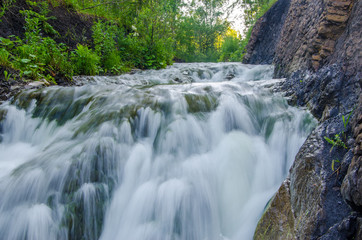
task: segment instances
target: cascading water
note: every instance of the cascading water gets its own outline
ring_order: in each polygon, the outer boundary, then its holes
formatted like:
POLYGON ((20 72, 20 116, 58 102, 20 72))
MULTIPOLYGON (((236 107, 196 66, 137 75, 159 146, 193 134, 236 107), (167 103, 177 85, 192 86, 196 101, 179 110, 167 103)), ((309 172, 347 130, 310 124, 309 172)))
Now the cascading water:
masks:
POLYGON ((272 66, 249 66, 236 63, 218 64, 178 64, 161 71, 147 71, 115 77, 95 77, 84 81, 84 86, 72 87, 50 87, 45 89, 24 91, 12 100, 0 105, 0 194, 0 238, 6 240, 26 239, 33 240, 70 239, 100 239, 104 240, 125 239, 129 240, 166 239, 182 240, 251 239, 257 222, 266 204, 285 177, 297 151, 315 124, 311 115, 302 110, 290 107, 282 97, 274 95, 265 87, 277 80, 271 80, 272 66))

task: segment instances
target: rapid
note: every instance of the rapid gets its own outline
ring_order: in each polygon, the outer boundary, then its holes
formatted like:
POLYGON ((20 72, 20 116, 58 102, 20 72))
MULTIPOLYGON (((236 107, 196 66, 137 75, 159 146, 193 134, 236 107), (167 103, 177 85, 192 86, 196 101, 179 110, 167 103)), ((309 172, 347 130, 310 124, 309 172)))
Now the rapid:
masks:
POLYGON ((175 64, 163 70, 149 70, 112 77, 82 77, 77 80, 80 86, 66 87, 53 87, 25 90, 12 99, 0 105, 0 239, 7 240, 95 239, 108 240, 191 240, 252 239, 257 222, 268 202, 286 177, 296 154, 308 135, 316 125, 316 121, 307 111, 290 106, 282 95, 273 92, 273 86, 282 80, 272 79, 273 66, 245 65, 238 63, 194 63, 190 64, 175 64))

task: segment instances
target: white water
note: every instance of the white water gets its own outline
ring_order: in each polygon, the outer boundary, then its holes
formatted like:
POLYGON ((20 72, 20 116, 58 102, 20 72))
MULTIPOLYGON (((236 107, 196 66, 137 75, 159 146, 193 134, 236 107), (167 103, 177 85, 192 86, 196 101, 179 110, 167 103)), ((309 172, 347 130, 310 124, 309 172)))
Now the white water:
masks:
POLYGON ((1 123, 2 129, 0 151, 0 239, 30 239, 39 240, 62 239, 100 239, 107 240, 120 239, 135 240, 158 239, 192 240, 235 239, 251 239, 258 220, 267 202, 275 192, 285 177, 296 153, 315 123, 308 113, 287 105, 285 100, 279 96, 273 96, 266 87, 276 81, 271 79, 272 66, 250 66, 234 63, 223 64, 179 64, 160 71, 148 71, 116 77, 94 77, 85 86, 66 88, 55 87, 24 92, 13 101, 4 103, 0 108, 6 117, 1 123))

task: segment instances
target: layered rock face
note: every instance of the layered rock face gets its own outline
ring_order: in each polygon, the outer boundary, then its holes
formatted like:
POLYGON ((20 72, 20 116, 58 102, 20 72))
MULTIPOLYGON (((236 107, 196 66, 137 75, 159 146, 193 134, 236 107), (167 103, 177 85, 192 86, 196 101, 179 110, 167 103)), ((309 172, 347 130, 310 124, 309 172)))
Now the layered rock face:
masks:
POLYGON ((336 42, 345 30, 347 22, 350 16, 354 4, 352 0, 317 0, 313 1, 297 0, 292 0, 279 42, 276 49, 276 54, 274 62, 279 68, 279 75, 291 73, 302 68, 311 68, 317 70, 324 64, 331 61, 328 58, 333 52, 334 54, 336 42))
POLYGON ((362 96, 360 96, 359 103, 359 107, 358 111, 360 114, 355 118, 354 125, 354 130, 355 146, 353 150, 354 152, 354 156, 350 165, 349 166, 347 174, 343 181, 342 188, 342 194, 345 200, 354 208, 361 212, 362 210, 362 150, 362 113, 361 115, 362 109, 362 96))
POLYGON ((297 155, 288 178, 270 202, 257 227, 254 238, 259 239, 362 239, 362 122, 361 72, 362 60, 362 5, 360 0, 280 0, 268 13, 259 20, 253 30, 251 40, 247 48, 245 63, 272 63, 276 66, 275 77, 286 77, 285 81, 280 87, 292 104, 308 107, 320 123, 308 138, 297 155), (335 140, 336 134, 346 146, 338 145, 334 147, 326 141, 325 137, 335 140), (277 26, 274 35, 270 35, 271 26, 277 26), (274 20, 273 15, 278 15, 279 23, 274 20), (264 56, 268 61, 260 61, 264 56), (284 10, 280 11, 282 5, 284 10))
POLYGON ((277 45, 279 42, 284 21, 287 15, 290 4, 290 0, 278 0, 271 8, 259 21, 257 21, 253 28, 253 33, 250 38, 249 42, 247 46, 247 52, 244 57, 243 61, 247 63, 260 64, 272 64, 276 50, 277 45))

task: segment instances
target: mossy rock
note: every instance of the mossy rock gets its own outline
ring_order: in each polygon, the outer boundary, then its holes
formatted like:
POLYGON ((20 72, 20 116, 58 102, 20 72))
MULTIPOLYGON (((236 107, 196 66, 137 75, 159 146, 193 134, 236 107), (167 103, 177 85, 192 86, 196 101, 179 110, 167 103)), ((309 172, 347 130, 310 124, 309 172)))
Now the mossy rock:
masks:
POLYGON ((285 240, 292 240, 296 239, 294 229, 294 218, 292 210, 290 201, 289 184, 289 180, 285 180, 274 197, 270 201, 263 215, 258 224, 254 234, 254 240, 260 240, 269 239, 278 240, 276 239, 285 240))

